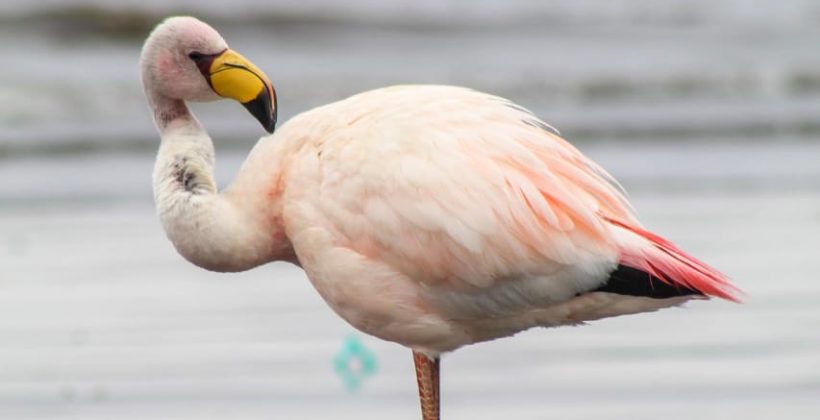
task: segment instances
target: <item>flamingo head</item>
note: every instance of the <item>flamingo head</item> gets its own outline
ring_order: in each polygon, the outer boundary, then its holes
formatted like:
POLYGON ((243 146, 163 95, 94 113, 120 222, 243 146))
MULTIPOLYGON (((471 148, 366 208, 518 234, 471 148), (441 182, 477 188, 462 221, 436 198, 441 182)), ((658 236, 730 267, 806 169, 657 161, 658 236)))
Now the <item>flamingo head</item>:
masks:
POLYGON ((212 27, 194 17, 173 17, 165 20, 154 29, 144 44, 141 56, 141 68, 143 85, 149 98, 155 95, 186 101, 211 101, 223 98, 233 99, 241 103, 263 126, 270 133, 274 132, 277 116, 275 91, 267 76, 255 65, 238 53, 230 49, 224 39, 212 27))

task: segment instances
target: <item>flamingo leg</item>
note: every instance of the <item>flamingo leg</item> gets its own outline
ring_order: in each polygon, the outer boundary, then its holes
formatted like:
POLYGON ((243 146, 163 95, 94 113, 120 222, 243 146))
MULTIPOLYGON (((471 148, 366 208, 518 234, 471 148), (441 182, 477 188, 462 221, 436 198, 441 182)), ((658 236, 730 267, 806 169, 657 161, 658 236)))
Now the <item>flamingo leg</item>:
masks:
POLYGON ((431 358, 420 352, 413 351, 413 355, 416 373, 422 416, 422 420, 440 420, 439 383, 440 357, 431 358))

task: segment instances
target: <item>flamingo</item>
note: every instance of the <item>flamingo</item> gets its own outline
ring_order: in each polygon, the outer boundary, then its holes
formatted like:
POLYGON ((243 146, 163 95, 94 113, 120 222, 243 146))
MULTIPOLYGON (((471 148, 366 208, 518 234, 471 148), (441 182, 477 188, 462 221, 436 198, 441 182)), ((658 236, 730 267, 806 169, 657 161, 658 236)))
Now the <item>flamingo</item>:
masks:
POLYGON ((153 190, 158 214, 166 234, 181 255, 196 266, 219 272, 240 272, 277 260, 299 265, 326 303, 353 328, 412 349, 423 420, 439 419, 439 355, 470 344, 506 337, 530 328, 575 325, 602 318, 651 311, 709 297, 738 301, 739 291, 727 277, 640 225, 621 186, 601 167, 559 136, 557 131, 524 108, 502 98, 460 87, 421 85, 393 86, 367 92, 302 113, 256 144, 229 187, 219 192, 213 178, 214 150, 211 139, 185 103, 230 98, 242 103, 270 134, 276 125, 277 95, 265 73, 231 48, 215 29, 192 17, 171 17, 159 24, 146 39, 140 59, 143 88, 161 138, 153 175, 153 190))

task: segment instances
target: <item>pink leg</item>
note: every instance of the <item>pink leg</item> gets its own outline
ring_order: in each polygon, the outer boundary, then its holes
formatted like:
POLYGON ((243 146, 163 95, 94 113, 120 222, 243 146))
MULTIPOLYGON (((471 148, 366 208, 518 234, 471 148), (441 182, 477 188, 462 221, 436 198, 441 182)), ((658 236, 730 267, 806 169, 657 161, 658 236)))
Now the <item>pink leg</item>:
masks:
POLYGON ((422 420, 440 420, 439 389, 439 379, 440 359, 437 357, 432 359, 421 353, 413 351, 422 415, 422 420))

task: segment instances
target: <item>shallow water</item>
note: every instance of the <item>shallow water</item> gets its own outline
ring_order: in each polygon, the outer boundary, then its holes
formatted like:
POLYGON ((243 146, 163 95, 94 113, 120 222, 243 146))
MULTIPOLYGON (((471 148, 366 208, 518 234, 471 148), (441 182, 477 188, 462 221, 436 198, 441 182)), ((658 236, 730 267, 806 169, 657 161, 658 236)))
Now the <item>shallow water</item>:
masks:
MULTIPOLYGON (((0 419, 122 419, 419 418, 410 351, 357 333, 331 313, 298 269, 281 263, 230 276, 202 271, 181 260, 164 237, 151 205, 150 175, 157 139, 141 97, 136 65, 142 35, 99 24, 120 11, 128 22, 179 9, 210 15, 231 44, 268 72, 278 87, 283 116, 369 88, 403 82, 455 83, 501 94, 535 110, 622 181, 645 224, 730 275, 747 293, 746 303, 693 302, 687 308, 599 321, 584 327, 528 331, 515 337, 463 349, 443 359, 443 416, 447 419, 727 419, 820 419, 820 141, 820 57, 817 53, 819 7, 811 1, 756 2, 754 10, 736 1, 667 1, 509 2, 505 9, 488 2, 414 2, 404 10, 367 1, 339 3, 315 0, 290 4, 241 0, 226 8, 215 2, 129 1, 127 13, 110 7, 97 17, 48 18, 79 5, 104 5, 103 1, 15 1, 0 4, 0 46, 16 58, 0 75, 0 324, 0 419), (355 334, 377 355, 379 370, 357 393, 348 392, 333 371, 333 358, 348 335, 355 334)), ((261 130, 239 105, 210 103, 194 108, 218 142, 218 182, 225 186, 261 130)))

